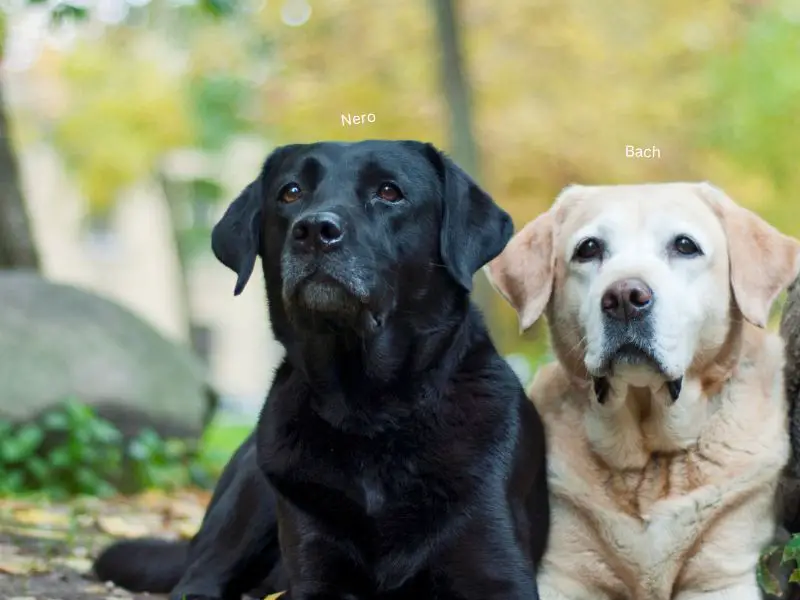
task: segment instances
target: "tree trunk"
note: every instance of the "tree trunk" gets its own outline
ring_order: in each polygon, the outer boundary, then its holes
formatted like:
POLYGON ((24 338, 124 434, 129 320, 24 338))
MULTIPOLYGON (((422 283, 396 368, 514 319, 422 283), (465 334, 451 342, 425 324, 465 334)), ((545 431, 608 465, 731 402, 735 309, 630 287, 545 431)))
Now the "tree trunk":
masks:
POLYGON ((191 338, 193 325, 190 296, 188 266, 186 258, 186 253, 181 240, 181 235, 179 227, 179 220, 178 209, 183 199, 180 186, 175 184, 161 168, 156 171, 156 178, 161 186, 169 216, 173 247, 177 258, 179 270, 178 292, 180 296, 179 301, 185 322, 185 328, 191 338))
MULTIPOLYGON (((449 128, 451 155, 458 164, 477 181, 480 181, 478 151, 473 131, 471 113, 471 92, 465 70, 457 12, 456 0, 431 0, 436 22, 441 59, 440 68, 440 75, 443 92, 449 108, 450 124, 449 128)), ((490 326, 492 322, 491 302, 493 297, 490 285, 482 271, 476 275, 474 297, 475 301, 484 311, 490 326)))
POLYGON ((33 236, 29 216, 22 192, 17 157, 10 136, 2 85, 0 80, 0 269, 23 268, 40 271, 40 260, 33 236))

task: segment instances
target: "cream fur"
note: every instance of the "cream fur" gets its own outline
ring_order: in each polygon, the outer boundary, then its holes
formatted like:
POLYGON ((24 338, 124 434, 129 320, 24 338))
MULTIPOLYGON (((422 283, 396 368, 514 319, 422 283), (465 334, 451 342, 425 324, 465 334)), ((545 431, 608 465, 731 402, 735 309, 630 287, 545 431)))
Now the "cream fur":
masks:
POLYGON ((551 541, 539 577, 541 600, 760 600, 755 571, 760 551, 770 542, 775 530, 774 496, 780 474, 789 456, 786 403, 783 390, 783 346, 779 337, 762 329, 774 297, 794 279, 800 268, 800 244, 776 231, 708 184, 654 184, 631 186, 572 186, 563 191, 550 211, 521 230, 502 255, 487 267, 491 282, 519 313, 522 327, 527 328, 545 311, 558 361, 541 369, 529 391, 546 424, 552 513, 551 541), (589 375, 595 372, 604 337, 599 297, 611 282, 624 277, 641 277, 655 291, 653 326, 664 373, 647 366, 617 368, 608 379, 611 386, 604 404, 597 403, 589 375), (589 234, 606 240, 610 251, 604 259, 591 264, 571 262, 574 247, 589 234), (703 255, 692 259, 670 257, 665 248, 677 234, 689 234, 703 248, 703 255), (673 404, 665 388, 666 380, 683 376, 682 393, 673 404))

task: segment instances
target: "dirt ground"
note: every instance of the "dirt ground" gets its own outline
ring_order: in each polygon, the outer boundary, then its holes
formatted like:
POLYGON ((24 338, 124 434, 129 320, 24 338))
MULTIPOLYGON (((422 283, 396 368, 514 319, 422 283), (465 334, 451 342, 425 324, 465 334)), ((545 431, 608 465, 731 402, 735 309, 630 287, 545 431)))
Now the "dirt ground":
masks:
POLYGON ((14 500, 0 500, 0 597, 4 600, 156 600, 164 596, 131 593, 97 581, 90 572, 92 558, 113 539, 149 535, 171 538, 190 537, 199 525, 208 497, 208 493, 187 491, 171 495, 147 494, 134 498, 115 498, 110 500, 86 499, 64 504, 14 500))
MULTIPOLYGON (((159 595, 133 594, 98 581, 91 572, 92 559, 114 539, 147 536, 155 536, 169 539, 190 538, 200 525, 210 494, 202 491, 182 491, 174 494, 148 493, 132 498, 119 497, 106 500, 90 498, 60 504, 29 500, 0 499, 0 600, 158 600, 167 598, 159 595)), ((783 580, 788 574, 781 575, 779 552, 769 570, 783 580)), ((795 589, 781 600, 800 600, 800 595, 795 589)), ((263 600, 278 600, 275 595, 263 600)))

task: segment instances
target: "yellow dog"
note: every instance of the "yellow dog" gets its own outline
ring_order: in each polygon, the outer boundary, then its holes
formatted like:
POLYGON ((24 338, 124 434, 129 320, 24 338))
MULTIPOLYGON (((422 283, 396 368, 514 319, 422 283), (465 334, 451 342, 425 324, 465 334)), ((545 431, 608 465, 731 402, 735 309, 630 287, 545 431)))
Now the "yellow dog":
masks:
POLYGON ((724 192, 704 182, 617 186, 568 186, 551 209, 523 228, 486 270, 495 286, 517 311, 524 330, 545 314, 558 361, 540 370, 529 392, 546 424, 552 513, 550 542, 539 576, 541 600, 760 600, 755 570, 761 549, 771 540, 775 529, 774 492, 789 452, 783 376, 783 344, 777 335, 764 330, 774 298, 799 274, 800 244, 732 201, 724 192))

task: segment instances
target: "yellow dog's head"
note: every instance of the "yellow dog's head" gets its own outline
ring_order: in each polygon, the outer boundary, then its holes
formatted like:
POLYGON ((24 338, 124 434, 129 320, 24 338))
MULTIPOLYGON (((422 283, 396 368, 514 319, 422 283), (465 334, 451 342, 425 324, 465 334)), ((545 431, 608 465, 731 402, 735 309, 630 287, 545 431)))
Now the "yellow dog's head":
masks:
POLYGON ((521 229, 498 258, 485 267, 494 286, 518 312, 522 330, 529 328, 544 312, 547 316, 555 352, 561 361, 572 373, 597 380, 616 378, 629 385, 655 388, 667 386, 674 401, 679 396, 682 379, 691 367, 700 368, 716 359, 732 328, 743 320, 764 328, 774 299, 797 275, 800 268, 800 243, 776 230, 753 213, 736 204, 724 192, 707 183, 670 183, 620 186, 569 186, 559 195, 551 209, 521 229))

